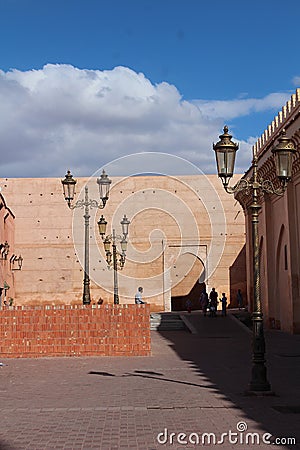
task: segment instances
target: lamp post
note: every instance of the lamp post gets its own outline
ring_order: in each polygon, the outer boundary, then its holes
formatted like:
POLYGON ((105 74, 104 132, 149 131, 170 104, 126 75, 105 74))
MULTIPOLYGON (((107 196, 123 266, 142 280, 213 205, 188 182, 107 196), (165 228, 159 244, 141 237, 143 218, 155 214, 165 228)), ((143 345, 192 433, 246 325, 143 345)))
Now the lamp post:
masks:
POLYGON ((90 304, 91 300, 90 295, 89 261, 89 225, 90 213, 89 215, 90 208, 96 208, 103 209, 105 206, 108 199, 111 181, 108 177, 104 170, 99 178, 97 178, 97 182, 99 189, 100 202, 99 203, 95 200, 90 199, 88 193, 88 187, 85 185, 85 195, 83 200, 79 200, 72 206, 72 202, 75 196, 75 186, 77 182, 73 177, 70 171, 67 172, 65 179, 61 181, 63 185, 63 191, 65 199, 70 209, 81 208, 85 209, 84 219, 85 223, 84 244, 84 270, 83 293, 83 304, 90 304))
POLYGON ((263 179, 258 175, 258 157, 253 147, 252 175, 251 179, 241 178, 234 187, 229 187, 229 180, 233 175, 236 151, 238 150, 238 145, 231 140, 232 136, 228 132, 228 127, 224 126, 224 134, 219 136, 220 141, 213 145, 216 156, 218 175, 221 178, 225 191, 232 194, 244 190, 248 196, 252 191, 252 202, 250 206, 252 227, 253 265, 253 307, 252 320, 253 324, 252 347, 252 360, 253 364, 249 388, 251 392, 258 392, 262 393, 271 391, 270 383, 268 383, 265 362, 265 342, 263 324, 263 316, 260 292, 260 270, 259 249, 258 218, 261 207, 258 200, 259 192, 264 192, 280 196, 284 194, 287 186, 287 182, 291 179, 293 155, 296 151, 292 143, 287 137, 284 129, 279 137, 277 146, 272 150, 275 160, 276 174, 281 183, 281 187, 276 189, 271 180, 263 179))
POLYGON ((102 238, 106 255, 106 260, 109 267, 113 266, 114 276, 113 278, 114 282, 114 304, 119 304, 118 285, 118 266, 122 270, 125 264, 127 245, 127 240, 128 230, 130 222, 125 214, 120 223, 122 227, 122 236, 117 235, 114 228, 111 235, 106 235, 106 229, 107 223, 102 215, 98 221, 99 233, 102 238), (121 247, 121 252, 118 251, 117 246, 119 240, 121 247))

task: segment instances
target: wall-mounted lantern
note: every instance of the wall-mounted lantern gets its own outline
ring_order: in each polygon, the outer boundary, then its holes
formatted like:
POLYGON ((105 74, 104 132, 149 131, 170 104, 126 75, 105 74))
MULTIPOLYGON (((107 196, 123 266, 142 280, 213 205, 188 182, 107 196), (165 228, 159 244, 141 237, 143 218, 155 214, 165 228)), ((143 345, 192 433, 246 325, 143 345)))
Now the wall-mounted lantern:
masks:
POLYGON ((23 257, 21 255, 17 256, 13 254, 11 258, 10 257, 10 262, 11 270, 21 270, 22 268, 23 261, 23 257))
POLYGON ((1 243, 0 246, 0 256, 1 254, 0 260, 7 260, 7 258, 9 251, 10 246, 9 245, 7 241, 6 240, 4 244, 1 243))

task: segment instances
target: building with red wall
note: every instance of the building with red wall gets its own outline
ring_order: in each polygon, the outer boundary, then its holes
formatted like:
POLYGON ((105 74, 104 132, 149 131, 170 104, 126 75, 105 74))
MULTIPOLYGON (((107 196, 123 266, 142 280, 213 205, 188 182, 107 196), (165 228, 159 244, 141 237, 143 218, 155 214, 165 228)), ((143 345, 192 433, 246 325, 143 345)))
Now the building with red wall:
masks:
MULTIPOLYGON (((277 143, 282 130, 285 129, 287 137, 292 141, 296 150, 293 164, 292 177, 283 196, 268 193, 261 194, 259 200, 261 207, 259 215, 260 274, 261 296, 265 321, 267 326, 291 333, 300 333, 300 327, 300 179, 300 88, 296 92, 278 114, 255 144, 254 149, 258 157, 258 174, 262 179, 271 181, 276 189, 281 187, 276 175, 274 159, 272 150, 277 143)), ((246 264, 247 292, 251 310, 252 305, 253 291, 252 262, 253 252, 251 230, 251 212, 249 207, 252 200, 252 196, 243 191, 235 195, 245 211, 246 239, 246 264)), ((252 175, 252 167, 243 176, 250 179, 252 175)))

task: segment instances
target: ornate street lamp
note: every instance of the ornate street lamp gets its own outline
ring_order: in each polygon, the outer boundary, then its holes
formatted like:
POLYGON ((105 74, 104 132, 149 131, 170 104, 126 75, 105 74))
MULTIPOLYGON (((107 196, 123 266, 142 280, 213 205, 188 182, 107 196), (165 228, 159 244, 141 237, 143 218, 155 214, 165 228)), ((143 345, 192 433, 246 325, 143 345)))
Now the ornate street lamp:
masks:
POLYGON ((275 158, 276 172, 277 177, 281 180, 281 182, 285 187, 287 182, 291 179, 292 173, 292 169, 293 157, 296 151, 292 142, 287 138, 286 133, 284 128, 279 138, 279 142, 275 148, 273 148, 272 152, 275 158))
POLYGON ((291 179, 292 162, 293 156, 296 151, 292 143, 286 136, 285 130, 283 130, 279 138, 279 142, 276 147, 272 150, 275 160, 276 174, 281 183, 281 187, 277 190, 271 180, 267 180, 261 179, 258 175, 258 160, 256 152, 253 147, 252 175, 251 179, 241 178, 234 187, 229 187, 229 180, 233 176, 236 151, 238 150, 238 145, 231 140, 232 136, 228 132, 228 127, 224 126, 224 134, 219 136, 220 141, 213 145, 216 155, 218 175, 221 179, 225 190, 229 193, 236 193, 243 190, 249 195, 252 190, 252 204, 249 206, 252 214, 252 235, 253 257, 253 277, 254 291, 252 320, 253 324, 252 351, 252 360, 253 364, 252 368, 251 379, 249 387, 251 392, 270 392, 271 388, 267 378, 265 362, 265 342, 263 326, 263 317, 260 293, 260 271, 259 250, 258 217, 261 207, 258 201, 259 191, 265 192, 279 196, 283 195, 287 186, 287 182, 291 179))
POLYGON ((101 175, 97 180, 97 183, 99 187, 100 202, 89 199, 87 185, 85 188, 85 195, 84 200, 79 200, 72 206, 72 202, 75 196, 75 186, 77 182, 73 177, 70 171, 67 172, 65 179, 61 181, 63 186, 63 191, 65 199, 70 209, 81 208, 85 208, 84 221, 85 219, 85 235, 84 266, 83 296, 83 304, 90 304, 91 300, 90 295, 89 261, 89 221, 90 217, 89 210, 91 208, 96 208, 103 209, 105 206, 108 199, 111 181, 108 177, 104 170, 101 175))
POLYGON ((109 269, 113 264, 114 276, 114 304, 119 304, 118 285, 118 266, 122 270, 125 264, 127 247, 127 240, 128 230, 130 222, 125 214, 120 223, 122 227, 122 236, 116 234, 114 229, 112 235, 105 235, 107 223, 102 215, 98 221, 99 233, 102 238, 105 252, 106 254, 106 259, 109 269), (121 253, 117 249, 117 241, 119 241, 121 246, 121 253), (112 246, 112 252, 110 251, 112 246))
POLYGON ((218 176, 220 177, 225 188, 227 187, 230 179, 233 175, 234 172, 235 156, 239 146, 235 143, 231 141, 232 136, 228 132, 228 126, 224 126, 224 135, 219 136, 221 140, 213 146, 216 154, 216 160, 217 164, 218 176))

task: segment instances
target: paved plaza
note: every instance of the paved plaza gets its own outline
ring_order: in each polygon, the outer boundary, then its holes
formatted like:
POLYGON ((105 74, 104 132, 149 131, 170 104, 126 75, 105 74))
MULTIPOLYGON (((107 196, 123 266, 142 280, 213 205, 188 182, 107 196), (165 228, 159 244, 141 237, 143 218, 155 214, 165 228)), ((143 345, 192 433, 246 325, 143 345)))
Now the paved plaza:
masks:
POLYGON ((1 385, 0 426, 0 450, 93 449, 139 449, 143 450, 160 449, 193 449, 207 447, 227 449, 270 448, 267 442, 272 442, 277 438, 276 448, 300 448, 300 390, 299 386, 300 368, 300 335, 292 336, 276 331, 268 331, 266 335, 267 343, 268 377, 275 395, 266 397, 256 397, 245 395, 251 372, 251 332, 233 317, 204 318, 198 311, 184 315, 194 332, 182 331, 152 331, 152 357, 85 357, 25 359, 0 359, 4 366, 0 367, 1 385), (296 438, 297 444, 293 446, 291 438, 296 438))

